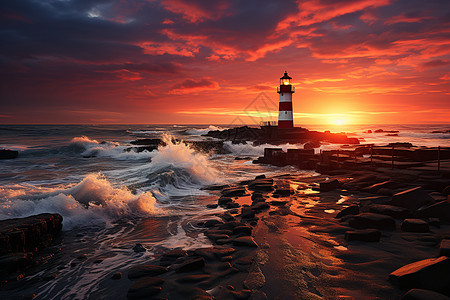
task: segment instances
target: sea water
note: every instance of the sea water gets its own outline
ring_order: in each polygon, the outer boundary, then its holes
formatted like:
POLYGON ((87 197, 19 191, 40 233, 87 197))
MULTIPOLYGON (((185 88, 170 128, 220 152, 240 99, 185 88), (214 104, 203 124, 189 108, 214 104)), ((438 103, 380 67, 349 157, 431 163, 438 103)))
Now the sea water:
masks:
MULTIPOLYGON (((215 216, 221 209, 207 209, 206 204, 217 203, 218 193, 202 189, 211 185, 223 185, 251 179, 260 174, 271 176, 288 173, 304 176, 318 176, 314 171, 304 171, 291 167, 280 167, 252 164, 252 160, 263 154, 264 148, 273 145, 233 144, 227 140, 223 146, 231 154, 199 153, 183 143, 173 140, 208 140, 203 135, 212 130, 224 129, 228 126, 155 125, 0 125, 0 148, 19 150, 19 158, 0 161, 0 219, 22 217, 45 212, 62 214, 63 218, 63 237, 60 254, 52 271, 59 273, 57 278, 48 282, 29 285, 30 291, 37 294, 37 299, 62 299, 107 298, 113 294, 123 292, 123 288, 105 283, 114 271, 122 270, 133 264, 149 262, 152 256, 165 249, 182 248, 187 249, 210 245, 204 235, 198 233, 198 222, 215 216), (137 152, 129 142, 141 138, 159 138, 165 140, 165 146, 159 146, 157 150, 137 152), (136 243, 141 243, 148 250, 144 253, 135 253, 132 249, 136 243), (78 256, 86 253, 87 261, 79 262, 78 256), (244 160, 234 160, 238 155, 244 160), (101 263, 92 263, 100 258, 101 263)), ((345 131, 348 136, 359 138, 361 142, 381 145, 393 142, 408 142, 422 146, 450 147, 450 125, 354 125, 331 129, 332 133, 345 131), (399 131, 395 137, 385 131, 399 131), (383 128, 383 132, 374 132, 383 128)), ((282 149, 303 148, 303 143, 279 145, 282 149)), ((307 126, 312 130, 331 130, 325 126, 307 126)), ((333 149, 341 146, 324 143, 321 149, 333 149)), ((39 277, 50 271, 43 270, 33 275, 39 277)))

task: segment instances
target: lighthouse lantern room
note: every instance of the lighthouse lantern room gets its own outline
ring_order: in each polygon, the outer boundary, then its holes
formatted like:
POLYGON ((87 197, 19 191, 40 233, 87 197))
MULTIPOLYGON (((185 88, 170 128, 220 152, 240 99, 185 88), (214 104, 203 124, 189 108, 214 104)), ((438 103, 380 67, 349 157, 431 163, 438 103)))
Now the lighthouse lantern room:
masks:
POLYGON ((284 74, 280 79, 280 86, 276 89, 279 94, 279 108, 278 127, 279 129, 286 128, 293 128, 293 121, 292 98, 292 94, 296 91, 292 85, 292 78, 288 74, 286 70, 284 74))

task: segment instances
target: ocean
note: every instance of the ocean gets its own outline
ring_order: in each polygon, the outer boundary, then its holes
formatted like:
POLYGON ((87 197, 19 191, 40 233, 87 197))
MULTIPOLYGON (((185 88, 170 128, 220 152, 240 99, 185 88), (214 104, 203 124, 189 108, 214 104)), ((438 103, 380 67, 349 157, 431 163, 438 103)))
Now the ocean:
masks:
MULTIPOLYGON (((108 299, 120 287, 106 286, 103 279, 115 271, 130 265, 147 261, 162 250, 180 247, 188 249, 209 245, 209 240, 202 234, 198 234, 198 223, 220 212, 222 208, 208 209, 205 205, 217 202, 218 192, 203 189, 208 186, 229 184, 250 179, 261 174, 272 176, 288 173, 308 177, 319 175, 313 171, 299 170, 293 167, 281 167, 253 164, 252 160, 263 154, 264 148, 272 145, 233 144, 227 140, 224 147, 231 154, 199 153, 183 143, 172 140, 205 140, 204 134, 211 130, 223 129, 229 126, 179 125, 0 125, 0 148, 19 150, 19 158, 0 161, 0 219, 22 217, 45 212, 60 213, 64 217, 60 256, 54 261, 53 270, 66 269, 55 279, 43 284, 33 285, 32 278, 46 275, 50 269, 38 271, 27 279, 29 283, 25 288, 37 294, 36 299, 84 299, 89 298, 108 299), (167 144, 153 151, 138 152, 132 149, 131 141, 143 138, 163 138, 167 144), (100 258, 104 263, 95 264, 79 263, 79 255, 88 253, 88 261, 100 258), (141 243, 148 251, 136 254, 132 249, 136 243, 141 243)), ((409 142, 417 146, 450 147, 450 125, 356 125, 336 127, 317 126, 306 126, 311 130, 330 130, 334 132, 346 132, 349 137, 358 137, 362 143, 372 143, 379 145, 395 142, 409 142)), ((280 145, 285 150, 289 148, 303 148, 302 144, 280 145)), ((323 144, 320 149, 335 149, 341 145, 323 144)))

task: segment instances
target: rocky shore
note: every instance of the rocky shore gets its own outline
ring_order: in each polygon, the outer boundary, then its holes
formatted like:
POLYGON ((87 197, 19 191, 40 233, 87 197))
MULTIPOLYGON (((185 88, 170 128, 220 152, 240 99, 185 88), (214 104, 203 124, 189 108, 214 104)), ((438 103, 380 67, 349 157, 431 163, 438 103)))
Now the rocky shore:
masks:
POLYGON ((287 175, 271 178, 260 177, 229 187, 210 187, 218 193, 218 201, 207 206, 217 212, 217 216, 198 225, 204 227, 202 231, 214 246, 191 250, 171 249, 147 264, 135 266, 125 271, 132 282, 128 291, 128 299, 145 299, 149 297, 172 299, 353 299, 379 298, 384 299, 449 299, 450 293, 449 243, 450 233, 450 179, 438 176, 420 175, 405 171, 379 168, 371 171, 340 170, 339 174, 324 174, 308 178, 287 175), (431 188, 437 180, 440 184, 438 189, 431 188))
POLYGON ((0 221, 0 278, 5 281, 12 280, 23 277, 23 271, 28 267, 34 264, 39 264, 39 260, 35 255, 38 250, 45 249, 57 237, 61 230, 62 226, 62 217, 58 214, 53 214, 45 213, 24 218, 9 219, 0 221))

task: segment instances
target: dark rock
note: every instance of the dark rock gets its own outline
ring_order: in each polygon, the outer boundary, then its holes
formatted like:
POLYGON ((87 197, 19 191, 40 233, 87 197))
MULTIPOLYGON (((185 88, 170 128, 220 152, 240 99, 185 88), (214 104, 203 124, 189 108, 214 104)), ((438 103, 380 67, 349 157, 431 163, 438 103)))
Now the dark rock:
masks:
POLYGON ((224 222, 220 220, 216 219, 210 219, 212 220, 207 220, 204 225, 204 226, 210 228, 208 227, 212 227, 218 225, 224 224, 224 222))
POLYGON ((403 219, 411 217, 412 213, 406 208, 401 207, 397 206, 382 204, 373 204, 369 206, 369 210, 370 212, 384 215, 387 215, 397 219, 403 219))
POLYGON ((289 197, 291 193, 290 187, 284 188, 278 187, 273 194, 274 197, 289 197))
POLYGON ((303 147, 304 149, 308 150, 318 148, 322 145, 321 144, 319 141, 311 141, 306 143, 305 143, 303 147))
POLYGON ((436 203, 421 209, 416 212, 416 217, 421 218, 426 218, 433 217, 438 218, 442 220, 450 221, 450 203, 447 201, 442 201, 437 203, 436 203))
POLYGON ((207 274, 197 274, 193 275, 187 275, 176 279, 177 282, 184 283, 195 283, 204 281, 210 279, 211 275, 207 274))
POLYGON ((244 187, 230 187, 232 188, 227 188, 221 191, 221 192, 224 197, 228 197, 241 196, 245 194, 246 190, 244 187))
POLYGON ((330 180, 323 182, 320 183, 320 191, 322 192, 326 192, 331 191, 335 189, 337 189, 341 187, 341 183, 336 179, 331 179, 333 180, 330 180))
POLYGON ((195 254, 204 258, 208 260, 212 260, 233 254, 236 250, 234 248, 228 247, 210 247, 208 248, 201 248, 194 250, 195 254))
POLYGON ((406 294, 402 296, 400 300, 450 300, 450 298, 442 294, 438 293, 434 291, 421 289, 410 289, 406 294))
POLYGON ((17 158, 17 157, 19 153, 18 151, 6 149, 0 149, 0 159, 12 159, 17 158))
POLYGON ((374 242, 379 242, 379 241, 381 237, 381 233, 379 230, 375 229, 363 229, 361 230, 347 231, 345 234, 345 239, 348 241, 355 241, 374 242))
POLYGON ((43 214, 35 215, 24 218, 20 218, 8 219, 0 221, 0 255, 18 252, 34 252, 38 249, 47 247, 56 236, 60 233, 62 226, 62 217, 58 214, 53 214, 45 213, 43 214))
POLYGON ((428 223, 420 219, 406 219, 402 222, 401 226, 401 230, 407 232, 416 232, 418 233, 429 232, 429 227, 428 223))
POLYGON ((229 203, 228 203, 224 206, 228 209, 231 209, 240 207, 240 204, 235 202, 231 202, 229 203))
MULTIPOLYGON (((228 213, 225 213, 220 216, 220 217, 226 221, 228 222, 233 221, 236 219, 233 216, 228 213)), ((220 227, 224 226, 222 225, 220 226, 218 227, 220 227)), ((228 223, 223 224, 225 225, 228 223)))
POLYGON ((182 272, 189 272, 196 271, 202 269, 205 265, 205 261, 203 257, 198 258, 192 259, 187 260, 184 262, 175 267, 175 269, 177 273, 182 272))
POLYGON ((166 259, 175 260, 181 257, 184 257, 188 255, 186 251, 181 249, 174 249, 167 252, 162 255, 162 258, 166 259))
POLYGON ((233 245, 238 246, 253 247, 257 247, 257 245, 253 238, 250 236, 244 236, 236 238, 233 241, 233 245))
POLYGON ((261 179, 265 179, 266 177, 266 175, 264 174, 262 174, 257 176, 256 175, 255 180, 261 179))
POLYGON ((359 229, 374 228, 390 230, 395 230, 396 226, 395 220, 391 217, 383 215, 372 213, 361 213, 361 214, 353 216, 349 219, 349 224, 351 227, 359 229))
POLYGON ((276 206, 283 206, 287 204, 289 202, 285 200, 272 200, 270 203, 271 205, 276 206))
POLYGON ((229 239, 229 236, 224 234, 213 234, 208 233, 204 234, 211 240, 213 241, 213 242, 218 240, 221 239, 229 239))
POLYGON ((403 207, 408 209, 414 211, 421 207, 434 202, 434 200, 428 193, 424 191, 422 187, 417 187, 410 189, 406 190, 393 195, 392 200, 388 203, 391 205, 403 207))
POLYGON ((440 228, 440 219, 438 218, 428 218, 427 222, 428 222, 429 225, 437 228, 440 228))
POLYGON ((251 197, 251 198, 253 201, 259 199, 264 199, 263 195, 260 193, 254 192, 251 197))
POLYGON ((253 210, 249 207, 242 207, 241 213, 241 217, 244 218, 254 218, 255 216, 255 211, 253 210))
POLYGON ((442 191, 442 194, 445 195, 450 195, 450 185, 446 186, 442 191))
POLYGON ((135 279, 147 276, 156 276, 167 272, 169 270, 166 268, 161 266, 146 264, 148 265, 141 265, 133 266, 128 272, 128 278, 131 279, 135 279))
POLYGON ((252 231, 252 227, 248 226, 238 226, 233 228, 233 235, 242 234, 247 235, 251 235, 252 231))
POLYGON ((2 277, 10 273, 16 272, 24 268, 32 263, 33 254, 31 253, 9 253, 11 254, 4 255, 0 257, 0 277, 2 277))
POLYGON ((145 247, 142 244, 138 243, 132 248, 134 252, 145 252, 147 251, 145 247))
POLYGON ((270 208, 269 204, 265 202, 259 202, 255 203, 255 204, 251 206, 251 209, 256 210, 261 210, 270 208))
POLYGON ((439 251, 439 256, 445 256, 450 257, 450 239, 443 239, 440 244, 439 251))
POLYGON ((160 278, 152 277, 145 277, 137 280, 129 289, 127 295, 127 299, 134 299, 147 298, 155 295, 159 293, 162 289, 161 287, 164 282, 164 280, 160 278))
POLYGON ((261 179, 255 180, 248 185, 249 190, 256 191, 268 192, 273 190, 273 179, 269 178, 271 179, 261 179))
POLYGON ((355 215, 359 214, 359 206, 357 205, 351 205, 341 210, 336 216, 336 218, 341 218, 347 215, 355 215))
POLYGON ((450 257, 442 256, 438 258, 432 258, 419 261, 406 265, 389 274, 389 281, 397 285, 402 289, 412 289, 414 288, 431 290, 447 294, 450 290, 450 257))
POLYGON ((218 205, 226 205, 228 203, 234 201, 231 198, 227 197, 222 197, 218 199, 218 205))
POLYGON ((122 275, 122 273, 120 272, 115 272, 112 276, 111 278, 114 280, 116 280, 121 279, 122 275))
POLYGON ((218 204, 210 204, 206 205, 207 208, 214 209, 218 207, 218 204))

